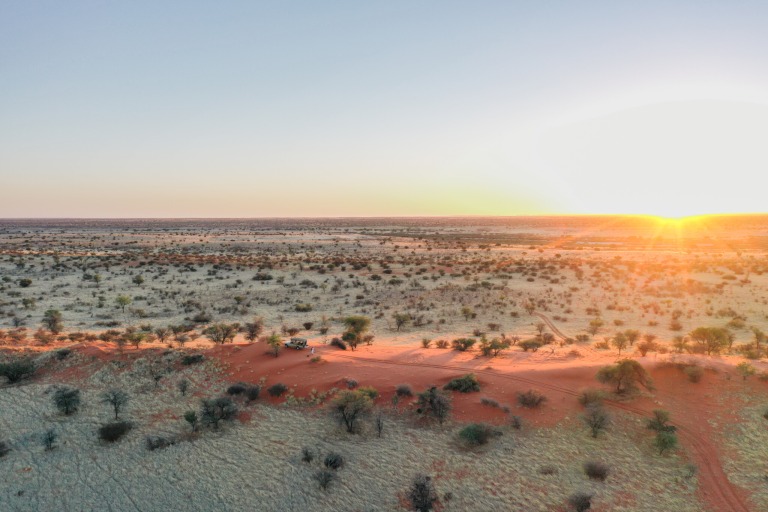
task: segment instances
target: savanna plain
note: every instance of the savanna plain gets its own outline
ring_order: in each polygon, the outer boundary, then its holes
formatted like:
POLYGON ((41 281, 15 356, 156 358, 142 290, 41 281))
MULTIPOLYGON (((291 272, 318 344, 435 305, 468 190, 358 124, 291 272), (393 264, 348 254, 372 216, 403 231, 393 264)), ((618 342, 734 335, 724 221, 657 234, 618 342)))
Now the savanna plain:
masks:
POLYGON ((0 511, 152 511, 156 510, 361 511, 760 511, 768 508, 768 216, 714 216, 675 220, 640 217, 584 217, 153 220, 0 220, 0 511))

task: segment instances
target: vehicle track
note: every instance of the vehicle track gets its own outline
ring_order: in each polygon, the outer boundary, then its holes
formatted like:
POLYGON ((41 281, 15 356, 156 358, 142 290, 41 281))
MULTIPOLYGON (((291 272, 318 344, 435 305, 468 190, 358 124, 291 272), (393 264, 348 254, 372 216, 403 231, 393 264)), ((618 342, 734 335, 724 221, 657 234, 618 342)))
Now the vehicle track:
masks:
POLYGON ((533 314, 541 319, 552 331, 555 335, 559 337, 563 340, 566 340, 568 337, 560 331, 548 317, 542 313, 534 312, 533 314))
MULTIPOLYGON (((707 439, 700 436, 689 427, 676 423, 677 431, 685 444, 692 448, 695 457, 699 462, 698 468, 701 476, 701 491, 713 511, 720 512, 751 512, 750 508, 739 493, 735 490, 725 474, 719 461, 717 452, 707 439)), ((487 370, 465 367, 457 365, 443 365, 430 363, 412 362, 405 362, 340 354, 333 354, 337 357, 373 363, 400 366, 430 368, 441 370, 467 372, 523 383, 539 388, 557 392, 575 397, 579 396, 578 392, 546 382, 510 374, 503 374, 493 370, 487 370)), ((605 400, 606 405, 634 414, 649 417, 650 411, 612 400, 605 400)))

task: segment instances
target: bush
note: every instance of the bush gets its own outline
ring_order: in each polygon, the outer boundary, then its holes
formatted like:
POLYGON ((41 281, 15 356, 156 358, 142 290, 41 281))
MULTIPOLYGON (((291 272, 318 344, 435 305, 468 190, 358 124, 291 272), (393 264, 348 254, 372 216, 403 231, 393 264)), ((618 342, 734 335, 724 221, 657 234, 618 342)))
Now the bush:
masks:
POLYGON ((547 400, 546 397, 539 392, 534 390, 529 390, 522 393, 518 393, 517 398, 519 404, 524 407, 529 408, 535 408, 539 406, 547 400))
POLYGON ((512 415, 509 419, 509 423, 511 428, 515 430, 519 430, 522 428, 523 422, 521 417, 516 415, 512 415))
POLYGON ((241 395, 245 393, 247 388, 244 383, 237 383, 228 387, 226 391, 227 394, 233 396, 237 396, 241 395))
POLYGON ((355 379, 349 378, 345 378, 344 381, 348 389, 354 389, 358 387, 359 386, 359 382, 355 379))
POLYGON ((417 474, 410 487, 408 493, 408 498, 413 509, 417 512, 428 512, 432 510, 438 498, 437 493, 430 477, 422 474, 417 474))
POLYGON ((491 437, 501 435, 501 432, 489 425, 484 423, 473 423, 466 426, 459 431, 459 437, 468 444, 472 446, 476 446, 485 444, 489 441, 491 437))
POLYGON ((518 346, 522 348, 525 352, 529 351, 536 352, 544 344, 540 341, 535 339, 528 339, 530 340, 525 340, 518 343, 518 346))
POLYGON ((609 467, 605 464, 601 462, 589 461, 584 464, 584 470, 586 475, 591 479, 596 480, 603 481, 607 478, 609 471, 609 467))
POLYGON ((60 412, 66 415, 69 415, 77 411, 81 403, 80 390, 75 388, 61 387, 54 392, 53 399, 54 404, 60 412))
POLYGON ((444 387, 445 390, 456 391, 464 393, 480 391, 480 385, 475 375, 471 373, 462 377, 456 378, 448 382, 444 387))
POLYGON ((16 383, 32 375, 35 371, 35 364, 29 359, 17 359, 17 360, 2 364, 0 364, 0 376, 4 376, 10 384, 16 383))
POLYGON ((379 392, 374 387, 370 386, 363 386, 358 389, 358 393, 359 392, 367 396, 372 400, 374 400, 379 397, 379 392))
POLYGON ((187 355, 182 358, 181 363, 187 366, 195 364, 200 363, 204 360, 204 354, 190 354, 192 355, 187 355))
POLYGON ((591 507, 591 501, 593 497, 592 493, 582 492, 577 492, 570 496, 568 502, 573 508, 576 512, 584 512, 588 511, 591 507))
POLYGON ((401 384, 396 387, 396 388, 395 392, 398 397, 411 397, 413 396, 413 392, 411 386, 407 384, 401 384))
POLYGON ((500 404, 495 400, 491 398, 486 397, 482 397, 480 401, 482 405, 486 405, 491 407, 498 408, 500 407, 500 404))
POLYGON ((587 407, 586 411, 582 418, 584 422, 590 430, 592 437, 597 438, 600 432, 601 432, 607 428, 610 422, 610 418, 599 403, 593 403, 587 407))
POLYGON ((115 422, 111 422, 103 425, 99 428, 98 433, 99 438, 103 441, 112 443, 118 441, 132 429, 132 423, 125 421, 119 421, 115 422))
POLYGON ((246 391, 245 394, 248 402, 250 402, 258 399, 261 391, 261 387, 257 385, 249 386, 246 391))
POLYGON ((56 351, 55 352, 55 356, 57 360, 61 361, 65 359, 71 354, 71 350, 66 348, 63 348, 56 351))
POLYGON ((460 338, 452 341, 451 344, 453 349, 459 351, 467 351, 478 341, 472 338, 460 338))
POLYGON ((46 451, 51 451, 55 446, 56 439, 58 438, 58 434, 53 429, 49 429, 43 434, 42 439, 42 443, 46 451))
POLYGON ((336 470, 340 469, 344 464, 344 460, 343 456, 334 452, 330 452, 325 458, 323 462, 325 467, 329 469, 336 470))
POLYGON ((676 436, 673 431, 659 431, 656 436, 655 441, 655 445, 658 450, 660 455, 664 454, 667 451, 676 448, 678 444, 678 440, 676 436))
POLYGON ((274 397, 278 397, 285 393, 288 389, 288 387, 281 383, 276 383, 268 388, 267 390, 270 396, 274 397))
POLYGON ((232 420, 237 415, 238 409, 229 397, 220 397, 213 399, 203 399, 201 403, 201 411, 200 418, 203 424, 210 426, 216 431, 219 427, 220 420, 232 420))
POLYGON ((327 469, 320 469, 312 476, 319 484, 321 489, 326 490, 329 486, 337 477, 337 476, 334 472, 327 469))
POLYGON ((175 441, 159 436, 147 436, 145 440, 147 449, 150 451, 153 451, 159 449, 163 449, 175 444, 175 441))
POLYGON ((311 463, 314 459, 314 454, 311 449, 307 447, 303 447, 302 450, 302 455, 301 460, 306 463, 311 463))
POLYGON ((441 425, 449 417, 452 406, 450 398, 447 394, 433 386, 418 395, 417 413, 423 414, 431 416, 437 419, 441 425))
POLYGON ((4 457, 5 456, 10 452, 10 448, 7 442, 5 441, 0 441, 0 458, 4 457))
POLYGON ((683 370, 687 377, 690 382, 695 383, 700 382, 704 372, 702 368, 698 366, 686 366, 683 370))
POLYGON ((601 405, 606 396, 605 391, 598 389, 585 389, 580 395, 578 400, 581 405, 587 407, 593 404, 601 405))
POLYGON ((447 349, 449 346, 449 342, 446 340, 437 340, 435 343, 436 348, 443 349, 447 349))
POLYGON ((347 346, 345 342, 340 339, 335 337, 331 340, 330 345, 338 348, 342 350, 346 350, 347 346))

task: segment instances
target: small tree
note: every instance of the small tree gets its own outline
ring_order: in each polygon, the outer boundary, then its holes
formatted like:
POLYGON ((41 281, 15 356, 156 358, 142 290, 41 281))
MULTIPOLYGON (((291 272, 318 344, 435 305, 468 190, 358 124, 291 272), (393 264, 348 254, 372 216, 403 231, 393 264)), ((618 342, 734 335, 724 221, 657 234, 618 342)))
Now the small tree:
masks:
POLYGON ((154 329, 154 332, 160 342, 161 343, 165 343, 165 342, 172 333, 172 331, 168 328, 162 327, 154 329))
POLYGON ((41 322, 44 327, 53 333, 56 334, 60 333, 63 329, 63 318, 62 313, 54 309, 50 309, 45 312, 41 322))
POLYGON ((449 415, 452 407, 449 394, 439 390, 436 386, 432 386, 425 391, 418 394, 417 412, 434 417, 442 425, 449 415))
POLYGON ((412 509, 417 512, 428 512, 432 510, 438 498, 432 479, 428 476, 423 474, 417 474, 412 482, 408 492, 408 496, 412 509))
POLYGON ((611 341, 612 345, 617 349, 619 357, 621 356, 621 352, 628 346, 628 340, 625 335, 625 334, 620 332, 615 335, 611 341))
POLYGON ((577 492, 570 496, 568 501, 575 511, 576 512, 587 512, 591 507, 591 503, 593 496, 591 493, 583 492, 577 492))
POLYGON ((616 385, 616 393, 622 393, 636 389, 638 383, 647 388, 651 388, 651 383, 650 378, 645 370, 637 361, 630 359, 624 359, 619 361, 614 365, 602 367, 598 372, 596 376, 597 380, 602 383, 616 385))
POLYGON ((606 430, 610 422, 610 417, 602 407, 598 404, 591 404, 586 409, 586 411, 582 418, 584 422, 590 430, 592 437, 596 439, 602 431, 606 430))
POLYGON ((359 390, 352 391, 344 390, 339 393, 331 403, 331 410, 332 414, 339 422, 344 424, 348 433, 353 433, 356 431, 358 420, 372 409, 373 403, 369 395, 359 390))
POLYGON ((128 403, 129 397, 127 393, 118 389, 111 389, 101 395, 101 402, 112 407, 115 415, 115 420, 117 420, 121 409, 128 403))
POLYGON ((116 304, 122 308, 123 314, 125 311, 125 307, 131 304, 133 299, 129 296, 125 295, 121 295, 116 298, 116 304))
POLYGON ((32 375, 36 369, 34 364, 31 359, 24 358, 11 361, 7 363, 0 363, 0 376, 5 376, 9 384, 13 384, 19 382, 19 381, 32 375))
POLYGON ((140 275, 137 275, 132 279, 133 283, 137 285, 138 286, 142 286, 145 281, 142 275, 138 274, 140 275))
POLYGON ((670 412, 663 410, 657 409, 653 411, 653 416, 648 422, 647 426, 648 428, 657 432, 676 432, 676 427, 668 424, 670 420, 670 412))
POLYGON ((77 411, 81 403, 80 390, 75 388, 61 387, 54 392, 53 399, 54 404, 60 412, 66 415, 69 415, 77 411))
POLYGON ((235 323, 231 324, 223 323, 217 323, 211 325, 204 330, 203 334, 216 344, 223 344, 227 342, 233 342, 236 335, 239 329, 239 324, 235 323))
POLYGON ((282 341, 279 335, 273 332, 266 340, 267 344, 269 345, 274 357, 278 357, 280 350, 282 346, 282 341))
POLYGON ((221 421, 233 419, 236 416, 238 409, 229 397, 220 397, 213 399, 203 399, 201 403, 201 415, 200 413, 201 422, 205 425, 211 426, 214 430, 218 430, 221 421))
POLYGON ((749 363, 745 361, 740 363, 736 367, 737 371, 743 376, 743 380, 747 380, 747 378, 755 374, 757 369, 749 363))
POLYGON ((184 420, 190 425, 192 432, 196 432, 198 428, 199 422, 197 412, 190 410, 185 412, 184 416, 184 420))
POLYGON ((396 330, 399 332, 401 328, 411 321, 411 314, 395 312, 393 316, 396 326, 396 330))
POLYGON ((707 355, 718 354, 729 345, 730 332, 727 329, 718 327, 699 327, 690 333, 690 338, 699 344, 703 349, 707 355))
POLYGON ((603 320, 599 318, 595 318, 590 321, 588 326, 586 330, 593 336, 596 335, 604 324, 603 320))
POLYGON ((55 447, 55 443, 58 437, 58 435, 54 429, 50 429, 43 433, 42 442, 44 447, 46 451, 51 451, 55 447))
POLYGON ((624 331, 624 334, 626 338, 630 345, 631 346, 633 346, 635 342, 639 339, 640 335, 640 331, 633 329, 629 329, 624 331))
POLYGON ((678 444, 678 440, 676 435, 672 432, 662 431, 657 433, 655 440, 655 445, 659 451, 659 454, 662 455, 667 451, 672 450, 676 448, 678 444))
POLYGON ((245 337, 247 340, 252 342, 257 340, 263 331, 264 327, 263 319, 259 317, 255 317, 253 322, 247 323, 245 325, 245 337))

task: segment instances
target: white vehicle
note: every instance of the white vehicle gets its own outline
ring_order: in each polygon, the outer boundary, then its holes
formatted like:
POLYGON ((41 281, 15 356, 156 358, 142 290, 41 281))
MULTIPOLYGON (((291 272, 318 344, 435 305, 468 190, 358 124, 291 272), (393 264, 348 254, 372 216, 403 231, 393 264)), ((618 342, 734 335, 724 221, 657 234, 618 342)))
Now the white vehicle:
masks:
POLYGON ((298 350, 306 348, 308 343, 307 339, 294 337, 289 340, 291 341, 285 342, 285 347, 290 348, 294 348, 298 350))

